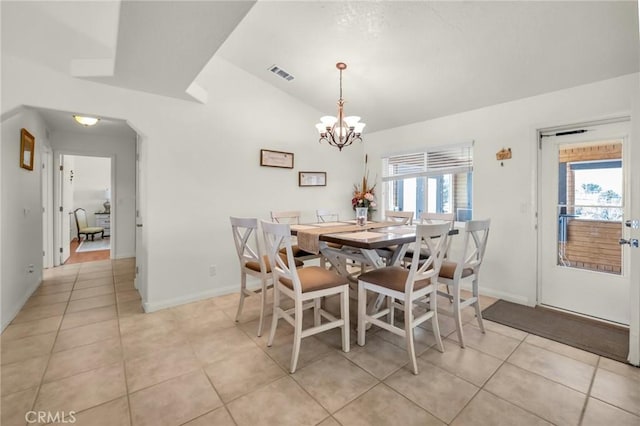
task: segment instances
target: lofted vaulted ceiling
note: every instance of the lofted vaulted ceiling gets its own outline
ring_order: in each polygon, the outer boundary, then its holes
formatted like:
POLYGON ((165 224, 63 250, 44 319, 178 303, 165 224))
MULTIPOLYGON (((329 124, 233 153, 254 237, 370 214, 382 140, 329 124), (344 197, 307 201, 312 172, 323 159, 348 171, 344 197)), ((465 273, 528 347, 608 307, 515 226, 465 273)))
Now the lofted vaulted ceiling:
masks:
POLYGON ((171 1, 2 2, 2 52, 35 60, 57 70, 103 83, 184 99, 196 99, 203 102, 216 96, 207 77, 214 54, 326 114, 334 115, 338 93, 338 73, 334 64, 340 60, 349 64, 344 74, 344 94, 347 114, 358 114, 368 124, 364 132, 384 129, 637 72, 639 67, 637 2, 633 1, 502 2, 360 1, 171 1), (295 76, 288 82, 268 70, 274 64, 295 76))

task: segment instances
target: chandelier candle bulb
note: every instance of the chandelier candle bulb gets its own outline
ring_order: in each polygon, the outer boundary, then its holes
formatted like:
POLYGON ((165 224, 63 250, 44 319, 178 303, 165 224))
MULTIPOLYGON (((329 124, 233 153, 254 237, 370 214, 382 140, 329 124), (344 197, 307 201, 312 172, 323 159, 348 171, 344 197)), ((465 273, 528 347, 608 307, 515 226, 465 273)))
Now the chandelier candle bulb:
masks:
POLYGON ((320 135, 319 143, 324 141, 337 148, 341 151, 345 146, 349 146, 356 140, 362 141, 361 134, 366 124, 360 122, 361 117, 357 116, 352 116, 344 117, 344 100, 342 94, 342 71, 348 67, 345 63, 339 62, 335 66, 340 72, 340 96, 338 102, 338 112, 337 117, 329 116, 324 116, 320 118, 320 122, 315 126, 320 135))

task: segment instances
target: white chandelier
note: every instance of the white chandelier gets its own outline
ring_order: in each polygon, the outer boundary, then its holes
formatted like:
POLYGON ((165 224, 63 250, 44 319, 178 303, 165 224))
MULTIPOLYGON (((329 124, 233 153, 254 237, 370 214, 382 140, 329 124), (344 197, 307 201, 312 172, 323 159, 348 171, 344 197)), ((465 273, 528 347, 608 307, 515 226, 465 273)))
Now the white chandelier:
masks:
POLYGON ((342 71, 348 67, 344 62, 338 62, 335 67, 340 71, 340 97, 338 101, 338 116, 324 116, 320 118, 321 123, 315 125, 320 134, 319 143, 324 141, 337 148, 341 151, 346 146, 351 145, 354 140, 358 140, 362 141, 361 136, 362 131, 366 124, 359 121, 362 117, 354 116, 344 117, 344 113, 343 108, 344 104, 344 100, 342 96, 342 71))

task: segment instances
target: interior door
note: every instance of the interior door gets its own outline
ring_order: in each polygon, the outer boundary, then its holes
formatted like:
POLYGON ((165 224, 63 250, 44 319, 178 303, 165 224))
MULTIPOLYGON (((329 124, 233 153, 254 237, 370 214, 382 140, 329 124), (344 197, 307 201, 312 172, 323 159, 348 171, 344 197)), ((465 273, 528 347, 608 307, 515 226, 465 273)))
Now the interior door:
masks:
POLYGON ((73 214, 73 158, 65 155, 60 155, 60 177, 59 181, 60 189, 60 225, 61 232, 60 245, 60 264, 64 264, 70 256, 71 226, 71 221, 75 220, 73 214))
POLYGON ((140 137, 138 135, 136 146, 136 269, 135 286, 138 290, 144 303, 148 300, 147 295, 146 258, 147 260, 146 247, 146 242, 143 224, 144 224, 145 210, 146 190, 144 177, 143 160, 145 157, 144 146, 140 137))
POLYGON ((620 239, 630 237, 624 222, 629 216, 628 169, 626 165, 626 153, 629 142, 629 121, 590 126, 541 134, 541 150, 539 197, 541 255, 539 281, 539 303, 585 315, 618 323, 628 325, 630 317, 629 291, 630 287, 629 249, 618 244, 620 239))
POLYGON ((53 221, 50 216, 52 211, 51 193, 52 187, 50 183, 53 176, 51 172, 51 152, 45 146, 42 151, 41 188, 42 215, 43 253, 43 268, 49 268, 53 266, 53 259, 52 255, 53 241, 52 237, 53 233, 52 227, 53 221))

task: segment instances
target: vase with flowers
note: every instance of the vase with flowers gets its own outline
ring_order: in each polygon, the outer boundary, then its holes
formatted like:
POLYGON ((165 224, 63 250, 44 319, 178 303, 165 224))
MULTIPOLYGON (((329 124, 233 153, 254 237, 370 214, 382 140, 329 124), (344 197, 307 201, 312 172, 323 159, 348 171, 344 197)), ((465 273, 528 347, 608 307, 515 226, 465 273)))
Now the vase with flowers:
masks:
POLYGON ((376 210, 377 205, 375 199, 375 190, 376 184, 369 186, 368 172, 366 168, 367 164, 367 157, 365 157, 365 170, 361 184, 354 184, 354 188, 352 200, 352 207, 354 211, 358 208, 367 208, 368 219, 370 219, 372 212, 376 210))

